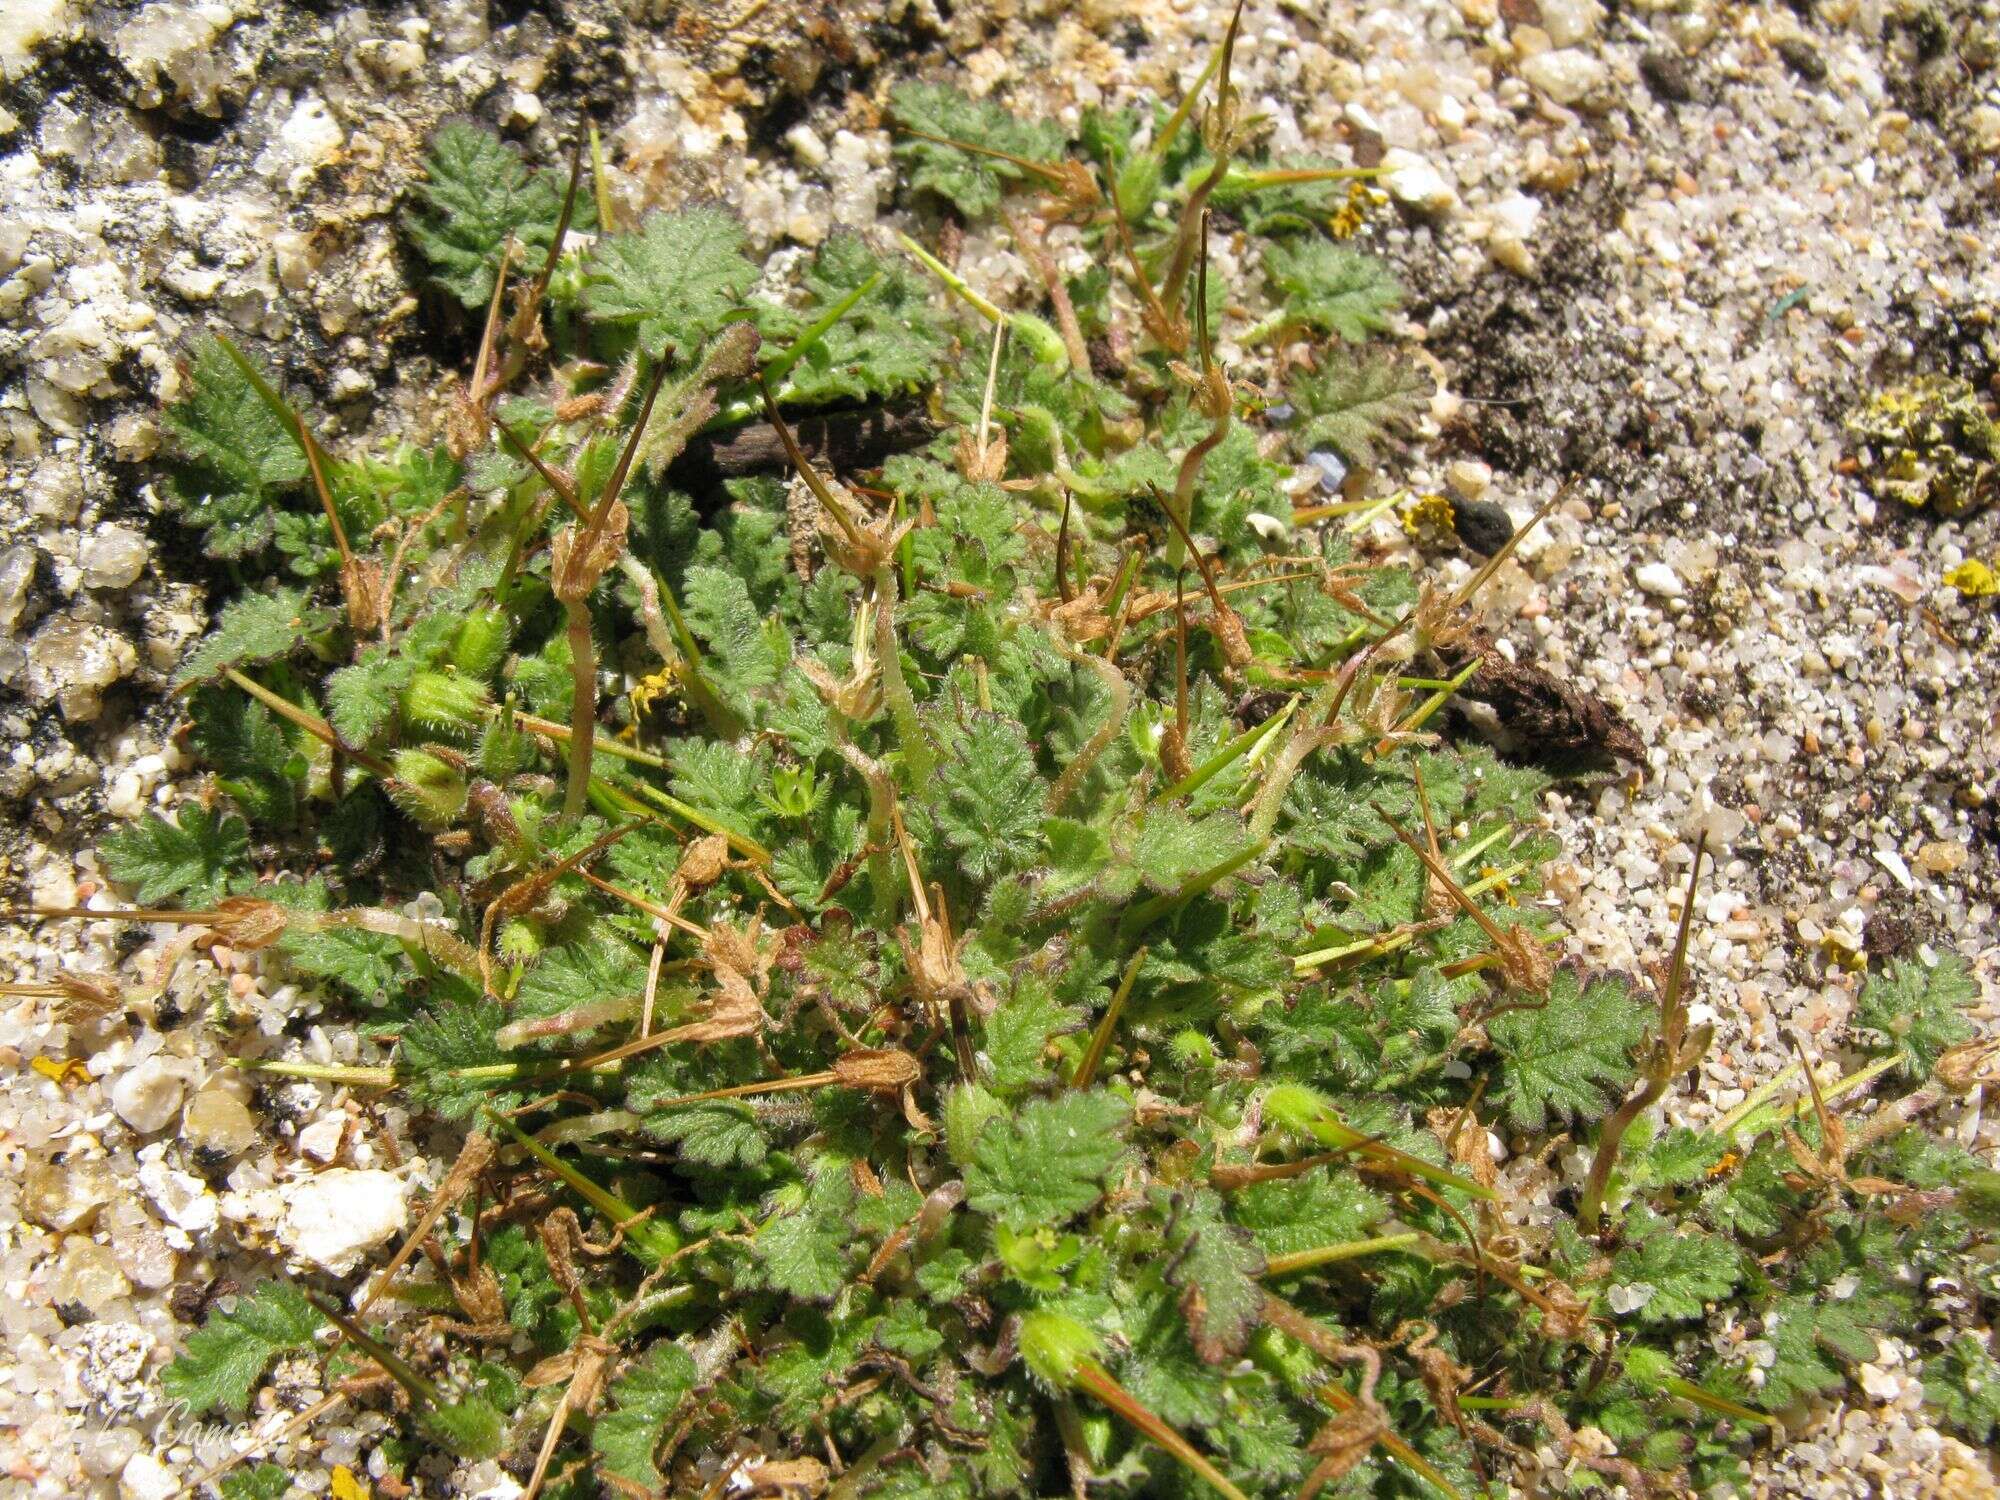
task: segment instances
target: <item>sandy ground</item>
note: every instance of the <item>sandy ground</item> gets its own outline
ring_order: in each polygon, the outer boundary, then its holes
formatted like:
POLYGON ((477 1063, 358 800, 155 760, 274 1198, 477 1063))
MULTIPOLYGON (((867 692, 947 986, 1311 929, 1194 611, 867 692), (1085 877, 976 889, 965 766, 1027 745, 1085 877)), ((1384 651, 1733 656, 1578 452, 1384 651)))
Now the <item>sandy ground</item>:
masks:
MULTIPOLYGON (((1576 955, 1625 969, 1662 953, 1698 828, 1717 852, 1694 956, 1719 1043, 1675 1109, 1691 1121, 1724 1112, 1788 1061, 1791 1029, 1837 1061, 1864 961, 1955 947, 2000 979, 2000 669, 1995 605, 1943 582, 1968 558, 2000 566, 2000 507, 1949 519, 1877 498, 1853 472, 1843 418, 1872 393, 1922 375, 1998 380, 2000 31, 1972 5, 1719 5, 1710 0, 1424 0, 1373 10, 1253 3, 1237 79, 1278 153, 1312 151, 1393 169, 1369 240, 1411 288, 1406 329, 1441 378, 1431 422, 1393 482, 1496 498, 1522 518, 1569 477, 1578 485, 1495 598, 1502 641, 1615 703, 1648 746, 1644 773, 1551 797, 1548 814, 1573 851, 1557 882, 1576 955)), ((294 10, 241 0, 93 6, 34 0, 0 14, 0 848, 7 894, 63 903, 94 890, 94 838, 191 788, 161 687, 206 617, 207 572, 146 482, 178 351, 198 328, 227 328, 262 351, 352 445, 434 421, 437 375, 470 357, 462 330, 441 343, 394 230, 397 198, 436 122, 470 114, 553 159, 585 117, 598 123, 628 206, 721 194, 764 246, 816 243, 834 225, 872 226, 895 198, 881 99, 894 78, 925 71, 1067 121, 1089 104, 1180 95, 1227 19, 1214 5, 752 6, 734 14, 633 3, 294 10)), ((239 1437, 164 1414, 150 1378, 184 1336, 193 1298, 243 1247, 298 1242, 291 1192, 326 1162, 389 1179, 399 1202, 438 1170, 398 1120, 305 1085, 248 1125, 207 1028, 186 1021, 221 986, 267 1030, 312 1026, 316 999, 266 984, 250 960, 219 949, 140 1014, 72 1028, 35 999, 0 1010, 0 1495, 164 1495, 239 1437), (88 1077, 51 1078, 32 1061, 83 1057, 88 1077)), ((1988 1493, 1993 1480, 1917 1412, 1919 1350, 1889 1346, 1842 1404, 1767 1468, 1774 1493, 1988 1493)), ((155 945, 106 925, 0 933, 5 978, 148 963, 155 945)), ((320 1491, 338 1462, 365 1469, 370 1433, 358 1420, 290 1459, 302 1485, 320 1491)), ((1028 272, 1003 246, 970 245, 982 278, 1004 292, 1028 272)), ((1971 1144, 1992 1145, 1977 1096, 1944 1122, 1971 1144)))

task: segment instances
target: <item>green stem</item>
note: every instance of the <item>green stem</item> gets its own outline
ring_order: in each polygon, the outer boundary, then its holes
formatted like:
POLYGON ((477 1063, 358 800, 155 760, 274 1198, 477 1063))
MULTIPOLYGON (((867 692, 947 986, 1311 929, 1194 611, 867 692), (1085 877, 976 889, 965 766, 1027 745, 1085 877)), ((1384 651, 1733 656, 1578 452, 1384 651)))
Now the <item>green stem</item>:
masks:
POLYGON ((1470 679, 1483 663, 1483 657, 1475 657, 1468 665, 1429 696, 1400 727, 1399 733, 1415 733, 1447 704, 1450 700, 1470 679))
POLYGON ((1268 1277, 1280 1277, 1334 1263, 1416 1246, 1424 1238, 1419 1232, 1406 1232, 1338 1243, 1269 1258, 1263 1274, 1268 1277))
POLYGON ((513 1120, 490 1108, 484 1111, 488 1119, 607 1219, 625 1232, 625 1244, 637 1259, 652 1269, 683 1247, 681 1238, 670 1226, 655 1219, 642 1219, 632 1206, 567 1163, 518 1126, 513 1120))
POLYGON ((398 1080, 392 1067, 328 1065, 229 1056, 224 1059, 226 1065, 243 1071, 269 1075, 375 1087, 393 1087, 398 1080))
POLYGON ((1071 1088, 1081 1090, 1091 1086, 1109 1046, 1111 1037, 1125 1006, 1148 951, 1143 945, 1136 951, 1128 962, 1104 1016, 1095 1030, 1085 1056, 1071 1081, 1071 1088))
POLYGON ((905 766, 917 786, 929 781, 936 759, 919 718, 915 701, 902 668, 895 630, 894 616, 899 594, 894 568, 886 562, 876 570, 874 581, 876 594, 875 643, 884 694, 890 708, 905 766))
POLYGON ((995 324, 1004 324, 1025 343, 1038 363, 1061 372, 1069 367, 1068 349, 1059 332, 1039 317, 1025 312, 1006 312, 980 294, 907 234, 899 232, 897 237, 902 246, 928 270, 976 311, 995 324))
POLYGON ((1207 870, 1191 878, 1175 890, 1156 895, 1129 910, 1121 926, 1121 936, 1134 936, 1170 910, 1203 893, 1261 856, 1268 847, 1269 839, 1257 838, 1240 851, 1207 870))
POLYGON ((1252 753, 1262 749, 1288 722, 1300 700, 1295 694, 1287 704, 1263 723, 1244 731, 1227 742, 1186 777, 1155 795, 1154 802, 1164 802, 1190 795, 1238 759, 1249 757, 1253 763, 1257 757, 1252 753))
POLYGON ((565 822, 573 822, 582 815, 586 802, 595 737, 596 683, 594 647, 587 601, 579 599, 566 603, 571 664, 573 699, 571 733, 569 737, 567 778, 562 814, 565 822))

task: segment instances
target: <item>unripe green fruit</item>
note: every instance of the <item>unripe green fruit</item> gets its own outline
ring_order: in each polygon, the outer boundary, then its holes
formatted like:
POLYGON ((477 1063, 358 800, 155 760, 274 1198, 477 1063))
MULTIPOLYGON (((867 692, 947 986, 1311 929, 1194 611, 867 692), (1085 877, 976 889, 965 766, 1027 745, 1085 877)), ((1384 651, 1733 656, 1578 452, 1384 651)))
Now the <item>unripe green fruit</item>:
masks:
POLYGON ((463 770, 430 749, 398 749, 392 756, 393 777, 386 785, 392 799, 408 816, 427 829, 442 829, 454 823, 464 811, 469 790, 463 770))
POLYGON ((413 676, 402 695, 402 711, 405 725, 426 733, 457 738, 468 737, 482 722, 487 701, 486 689, 476 678, 441 671, 420 671, 413 676))
POLYGON ((489 679, 505 658, 511 639, 510 623, 504 611, 490 607, 471 611, 461 624, 448 653, 448 661, 461 674, 481 680, 489 679))

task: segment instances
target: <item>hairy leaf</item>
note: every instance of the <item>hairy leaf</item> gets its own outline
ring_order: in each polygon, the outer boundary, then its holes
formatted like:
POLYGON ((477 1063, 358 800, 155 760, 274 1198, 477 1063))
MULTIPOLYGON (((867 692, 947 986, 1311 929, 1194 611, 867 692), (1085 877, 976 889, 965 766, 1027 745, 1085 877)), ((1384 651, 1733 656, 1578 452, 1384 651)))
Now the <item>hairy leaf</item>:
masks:
POLYGON ((1566 968, 1554 975, 1545 1004, 1512 1010, 1489 1022, 1488 1033, 1502 1063, 1500 1094, 1516 1127, 1535 1130, 1548 1120, 1594 1118, 1606 1112, 1635 1075, 1630 1055, 1644 1033, 1650 1013, 1618 979, 1606 975, 1586 982, 1566 968))
POLYGON ((216 1409, 239 1415, 246 1409, 250 1392, 276 1357, 309 1349, 325 1318, 290 1281, 266 1281, 239 1297, 231 1309, 214 1313, 202 1329, 189 1337, 185 1351, 161 1373, 161 1388, 168 1398, 195 1413, 216 1409))
POLYGON ((177 897, 194 907, 210 906, 226 892, 234 872, 240 870, 248 855, 248 833, 242 820, 190 805, 182 805, 171 824, 149 812, 141 823, 113 834, 99 846, 112 879, 137 886, 136 897, 141 903, 158 904, 177 897))

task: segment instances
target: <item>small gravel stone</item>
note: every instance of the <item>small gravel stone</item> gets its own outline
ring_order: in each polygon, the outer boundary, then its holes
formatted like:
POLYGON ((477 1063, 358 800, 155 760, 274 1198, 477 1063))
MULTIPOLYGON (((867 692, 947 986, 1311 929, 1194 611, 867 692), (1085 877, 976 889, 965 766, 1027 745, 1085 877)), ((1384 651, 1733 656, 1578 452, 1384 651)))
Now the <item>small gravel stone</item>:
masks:
POLYGON ((1456 209, 1460 201, 1456 190, 1437 168, 1417 153, 1398 147, 1386 151, 1381 164, 1385 174, 1382 183, 1397 200, 1426 214, 1445 215, 1456 209))
POLYGON ((184 1086, 182 1079, 158 1056, 147 1058, 121 1074, 110 1090, 110 1102, 115 1113, 135 1131, 145 1134, 160 1130, 172 1121, 182 1102, 184 1086))
POLYGON ((218 1160, 236 1157, 257 1141, 256 1124, 245 1104, 233 1094, 220 1087, 209 1087, 197 1094, 189 1104, 183 1119, 182 1136, 192 1151, 218 1160))
POLYGON ((1819 49, 1801 37, 1792 36, 1780 39, 1774 48, 1790 70, 1805 82, 1816 84, 1824 82, 1828 75, 1827 65, 1819 49))
POLYGON ((1681 50, 1671 47, 1652 47, 1641 53, 1638 63, 1639 72, 1647 86, 1656 97, 1668 103, 1681 104, 1692 102, 1695 97, 1695 66, 1681 50))
POLYGON ((1608 72, 1605 64, 1595 56, 1581 49, 1567 48, 1542 53, 1529 58, 1520 65, 1521 76, 1531 85, 1559 104, 1567 106, 1579 103, 1605 83, 1608 72))
POLYGON ((1634 581, 1642 591, 1655 597, 1664 598, 1679 598, 1685 593, 1685 584, 1674 568, 1666 563, 1656 561, 1640 565, 1634 572, 1634 581))
POLYGON ((1349 472, 1348 466, 1340 455, 1330 450, 1316 450, 1308 454, 1308 459, 1318 471, 1320 485, 1323 490, 1337 493, 1345 482, 1349 472))
POLYGON ((1455 460, 1446 468, 1447 483, 1456 494, 1468 501, 1480 499, 1491 485, 1493 469, 1485 463, 1477 460, 1455 460))
POLYGON ((117 525, 107 525, 85 540, 80 549, 78 558, 86 588, 112 590, 128 588, 142 576, 149 559, 149 548, 144 535, 130 528, 117 525))
POLYGON ((182 1484, 173 1471, 153 1455, 142 1452, 134 1455, 119 1474, 119 1488, 121 1500, 168 1500, 180 1490, 182 1484))
POLYGON ((1603 7, 1594 0, 1539 0, 1540 25, 1555 48, 1567 48, 1585 40, 1595 33, 1604 15, 1603 7))
POLYGON ((286 1187, 284 1213, 278 1237, 299 1256, 331 1274, 342 1275, 353 1269, 366 1250, 383 1243, 403 1229, 407 1218, 406 1188, 403 1181, 388 1171, 335 1168, 286 1187))

